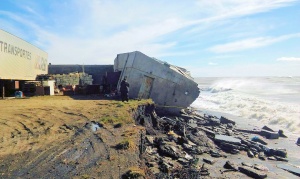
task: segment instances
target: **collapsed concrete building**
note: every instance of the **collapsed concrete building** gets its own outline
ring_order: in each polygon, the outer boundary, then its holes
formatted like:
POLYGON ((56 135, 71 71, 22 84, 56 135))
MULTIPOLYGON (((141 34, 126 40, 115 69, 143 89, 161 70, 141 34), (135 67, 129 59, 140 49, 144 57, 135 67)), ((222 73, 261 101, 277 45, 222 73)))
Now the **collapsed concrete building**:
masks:
POLYGON ((200 92, 197 84, 190 75, 186 69, 172 65, 162 61, 147 56, 140 52, 137 51, 128 53, 118 54, 114 61, 114 72, 121 72, 118 86, 123 78, 126 78, 130 85, 129 97, 132 98, 146 99, 151 98, 155 103, 158 107, 162 107, 166 109, 171 112, 177 112, 184 108, 188 107, 199 95, 200 92))

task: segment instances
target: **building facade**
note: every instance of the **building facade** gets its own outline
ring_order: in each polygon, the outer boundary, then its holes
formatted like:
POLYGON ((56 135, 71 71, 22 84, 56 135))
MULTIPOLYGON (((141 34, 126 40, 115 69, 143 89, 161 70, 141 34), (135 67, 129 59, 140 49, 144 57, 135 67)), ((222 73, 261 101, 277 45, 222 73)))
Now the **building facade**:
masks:
POLYGON ((48 54, 44 51, 33 45, 25 41, 20 38, 0 29, 0 83, 1 89, 0 87, 1 96, 4 97, 5 95, 5 91, 10 90, 18 89, 20 86, 19 82, 23 82, 26 80, 34 80, 38 74, 48 74, 48 54))

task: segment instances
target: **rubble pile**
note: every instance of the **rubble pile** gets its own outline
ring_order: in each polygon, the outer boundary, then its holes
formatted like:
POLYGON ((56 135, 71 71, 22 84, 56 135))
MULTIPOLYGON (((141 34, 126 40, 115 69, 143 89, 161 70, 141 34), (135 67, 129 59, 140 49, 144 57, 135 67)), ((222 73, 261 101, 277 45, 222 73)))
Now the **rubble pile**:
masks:
POLYGON ((45 80, 55 80, 57 86, 62 85, 60 86, 75 85, 92 85, 93 83, 93 76, 86 73, 78 72, 73 72, 75 73, 63 74, 56 74, 38 75, 36 79, 36 80, 40 81, 45 80))
POLYGON ((257 160, 269 160, 287 162, 287 153, 286 149, 278 149, 270 148, 265 140, 281 137, 285 137, 283 131, 275 132, 266 127, 260 130, 254 130, 238 129, 234 121, 224 117, 218 118, 214 116, 198 114, 188 110, 182 111, 181 116, 172 116, 158 117, 153 110, 150 114, 146 114, 137 118, 137 123, 144 125, 146 128, 146 133, 145 138, 141 144, 143 149, 142 154, 146 164, 151 172, 158 178, 180 178, 181 175, 186 174, 185 177, 192 178, 202 177, 206 176, 207 178, 222 176, 223 173, 234 172, 240 176, 244 174, 253 178, 266 178, 270 172, 267 167, 259 164, 252 164, 245 161, 239 162, 231 161, 231 155, 240 155, 250 159, 257 158, 257 160), (249 134, 258 134, 251 138, 249 134))

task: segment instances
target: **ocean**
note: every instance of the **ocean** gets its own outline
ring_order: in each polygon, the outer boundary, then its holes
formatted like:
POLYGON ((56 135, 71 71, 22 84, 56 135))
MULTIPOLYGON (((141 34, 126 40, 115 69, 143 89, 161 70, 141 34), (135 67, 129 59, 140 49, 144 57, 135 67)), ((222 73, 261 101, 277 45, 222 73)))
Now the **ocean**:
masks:
POLYGON ((204 77, 202 78, 195 78, 195 80, 198 84, 200 89, 200 95, 191 106, 202 112, 222 116, 231 117, 247 125, 247 123, 259 126, 267 125, 276 129, 282 129, 285 131, 296 134, 300 134, 300 77, 260 77, 238 78, 222 78, 204 77))

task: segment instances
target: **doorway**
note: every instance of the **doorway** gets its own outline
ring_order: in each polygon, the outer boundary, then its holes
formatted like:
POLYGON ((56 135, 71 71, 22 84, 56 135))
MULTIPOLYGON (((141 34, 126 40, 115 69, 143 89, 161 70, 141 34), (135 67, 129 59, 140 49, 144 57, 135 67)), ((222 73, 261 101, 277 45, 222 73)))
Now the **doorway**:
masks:
POLYGON ((155 79, 148 76, 144 76, 144 78, 141 85, 138 96, 139 99, 148 99, 150 97, 152 86, 154 80, 155 79))

